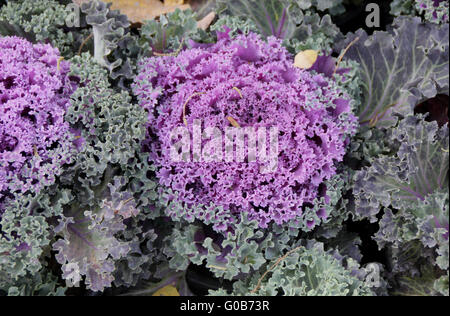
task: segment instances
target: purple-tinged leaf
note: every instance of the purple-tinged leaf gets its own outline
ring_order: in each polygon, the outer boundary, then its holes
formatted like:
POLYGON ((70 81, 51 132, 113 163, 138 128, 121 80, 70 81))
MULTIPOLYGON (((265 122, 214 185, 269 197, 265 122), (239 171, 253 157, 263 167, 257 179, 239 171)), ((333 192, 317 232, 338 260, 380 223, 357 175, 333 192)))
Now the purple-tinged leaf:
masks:
POLYGON ((400 143, 399 151, 393 156, 382 156, 374 160, 371 166, 360 171, 355 176, 355 184, 354 193, 357 198, 356 203, 356 216, 367 217, 373 222, 377 220, 376 215, 382 206, 387 207, 391 206, 397 209, 401 209, 405 207, 417 206, 418 202, 425 200, 427 196, 438 190, 448 190, 449 168, 449 132, 447 124, 439 129, 436 122, 426 122, 420 117, 411 116, 402 120, 397 128, 393 130, 392 136, 394 140, 400 143))
POLYGON ((345 47, 358 36, 358 41, 350 47, 345 57, 357 61, 361 66, 360 76, 363 81, 362 93, 363 99, 359 113, 360 123, 380 127, 385 127, 394 125, 396 121, 395 113, 399 113, 405 116, 413 113, 413 109, 420 101, 433 97, 440 92, 448 94, 449 84, 449 25, 423 24, 419 18, 399 17, 393 23, 394 28, 385 32, 376 32, 370 37, 362 30, 348 36, 346 40, 340 45, 339 50, 345 47))

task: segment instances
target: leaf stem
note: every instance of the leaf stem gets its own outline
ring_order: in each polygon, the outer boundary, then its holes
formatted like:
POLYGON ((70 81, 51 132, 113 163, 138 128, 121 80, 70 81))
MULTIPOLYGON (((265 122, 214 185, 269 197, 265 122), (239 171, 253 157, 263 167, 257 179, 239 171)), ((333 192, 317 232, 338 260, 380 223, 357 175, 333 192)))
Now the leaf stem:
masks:
POLYGON ((256 287, 249 293, 253 294, 256 293, 261 286, 261 283, 262 281, 269 272, 271 271, 279 264, 291 254, 296 251, 303 247, 304 246, 299 246, 289 251, 283 256, 278 259, 277 260, 269 269, 265 271, 263 275, 259 278, 256 287))
POLYGON ((350 47, 356 43, 360 38, 358 35, 353 41, 349 43, 345 49, 344 49, 340 55, 336 64, 336 66, 334 70, 333 75, 335 74, 344 56, 350 47))

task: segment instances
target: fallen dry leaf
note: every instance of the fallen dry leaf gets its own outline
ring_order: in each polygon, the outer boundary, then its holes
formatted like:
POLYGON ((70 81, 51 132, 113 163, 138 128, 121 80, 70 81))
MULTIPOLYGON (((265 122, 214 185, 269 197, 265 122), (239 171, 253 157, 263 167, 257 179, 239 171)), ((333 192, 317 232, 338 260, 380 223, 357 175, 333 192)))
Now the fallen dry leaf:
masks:
POLYGON ((162 288, 155 292, 152 296, 180 296, 179 292, 177 290, 174 286, 170 285, 169 285, 162 288))
POLYGON ((176 0, 162 2, 158 0, 108 0, 113 3, 110 9, 119 10, 123 14, 127 15, 129 20, 134 23, 141 22, 153 19, 163 14, 166 14, 174 11, 178 8, 182 10, 185 10, 190 8, 189 4, 183 4, 184 1, 176 0))
POLYGON ((318 55, 318 51, 312 50, 307 50, 300 52, 295 56, 294 65, 296 67, 303 69, 307 69, 311 68, 317 59, 318 55))
POLYGON ((228 116, 227 119, 231 124, 234 128, 235 127, 239 128, 240 126, 235 119, 230 116, 228 116))
POLYGON ((185 1, 183 0, 164 0, 164 4, 167 6, 174 5, 180 5, 184 4, 185 1))
POLYGON ((197 22, 197 27, 203 30, 206 30, 210 25, 213 21, 216 15, 215 12, 210 12, 209 14, 204 17, 204 18, 197 22))

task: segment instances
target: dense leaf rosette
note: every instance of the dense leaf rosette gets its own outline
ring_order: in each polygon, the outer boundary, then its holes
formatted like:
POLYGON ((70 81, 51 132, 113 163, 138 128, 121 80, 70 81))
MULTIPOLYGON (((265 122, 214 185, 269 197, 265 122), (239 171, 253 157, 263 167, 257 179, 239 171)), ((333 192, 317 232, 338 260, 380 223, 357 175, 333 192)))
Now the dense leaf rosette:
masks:
POLYGON ((68 123, 63 119, 69 104, 69 99, 74 87, 67 74, 69 70, 69 63, 61 61, 58 50, 48 45, 38 44, 34 45, 24 39, 16 37, 2 37, 0 41, 0 202, 4 195, 31 190, 35 191, 46 185, 53 183, 56 175, 60 174, 62 165, 70 161, 70 153, 74 136, 70 132, 68 123))
MULTIPOLYGON (((269 37, 266 43, 257 34, 241 35, 231 40, 227 33, 218 33, 218 43, 210 45, 197 45, 174 56, 144 59, 141 64, 134 88, 142 106, 148 110, 149 116, 148 130, 150 139, 148 146, 151 156, 158 168, 157 175, 161 184, 172 189, 177 200, 184 203, 187 218, 203 217, 201 210, 191 211, 191 206, 216 204, 230 214, 248 213, 250 219, 257 219, 261 227, 266 227, 269 222, 283 223, 302 215, 315 199, 321 197, 327 198, 326 186, 321 184, 336 174, 336 163, 342 160, 345 150, 345 139, 355 131, 356 119, 351 113, 352 98, 329 78, 294 67, 292 58, 277 38, 269 37), (206 156, 226 157, 226 140, 222 138, 214 145, 214 138, 204 136, 201 146, 203 151, 199 162, 179 162, 173 161, 170 153, 174 140, 171 134, 176 128, 185 126, 191 134, 195 133, 195 123, 201 121, 203 129, 214 126, 224 133, 230 128, 256 131, 265 126, 268 135, 271 127, 278 128, 277 168, 272 172, 261 172, 261 168, 267 167, 265 161, 251 161, 249 151, 244 151, 244 162, 226 160, 207 162, 206 156)), ((226 229, 226 221, 231 218, 216 224, 215 228, 226 229)), ((236 149, 236 155, 243 153, 236 149)))

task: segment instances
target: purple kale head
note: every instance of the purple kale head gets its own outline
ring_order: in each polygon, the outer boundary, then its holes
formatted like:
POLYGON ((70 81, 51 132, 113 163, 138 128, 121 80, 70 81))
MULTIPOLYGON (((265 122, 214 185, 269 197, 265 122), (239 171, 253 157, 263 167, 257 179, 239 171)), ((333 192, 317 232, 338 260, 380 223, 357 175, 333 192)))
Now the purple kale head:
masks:
MULTIPOLYGON (((211 205, 221 207, 231 215, 228 219, 233 220, 242 212, 247 213, 250 219, 256 219, 261 227, 266 227, 271 222, 281 224, 301 216, 318 199, 328 199, 324 182, 336 174, 336 164, 342 160, 345 153, 346 138, 356 130, 356 119, 351 112, 351 99, 347 93, 338 87, 331 78, 293 66, 293 58, 275 37, 271 37, 265 42, 257 34, 240 35, 232 39, 225 33, 218 33, 218 43, 209 45, 199 45, 191 42, 193 48, 182 51, 176 56, 143 59, 134 87, 141 105, 149 112, 147 149, 150 153, 150 158, 158 167, 157 175, 161 184, 175 192, 177 200, 184 205, 184 217, 203 217, 211 205), (186 129, 192 143, 186 146, 191 149, 183 161, 173 161, 173 146, 180 140, 174 136, 174 131, 186 129), (245 132, 239 147, 238 136, 230 146, 229 134, 245 132), (257 158, 251 149, 257 148, 257 158), (230 148, 235 153, 228 157, 230 148), (200 137, 199 146, 194 142, 200 137), (274 158, 264 160, 264 156, 274 158)), ((227 223, 222 223, 224 230, 227 223)))
POLYGON ((61 169, 61 165, 69 161, 73 137, 69 131, 69 125, 64 120, 65 111, 69 104, 69 97, 74 88, 67 75, 70 63, 61 61, 58 50, 49 45, 39 44, 34 45, 26 40, 18 37, 0 37, 0 202, 7 195, 30 190, 35 191, 45 185, 51 184, 61 169))
POLYGON ((416 5, 415 3, 416 8, 419 12, 425 16, 426 20, 439 24, 445 23, 449 23, 449 0, 416 0, 416 5))

